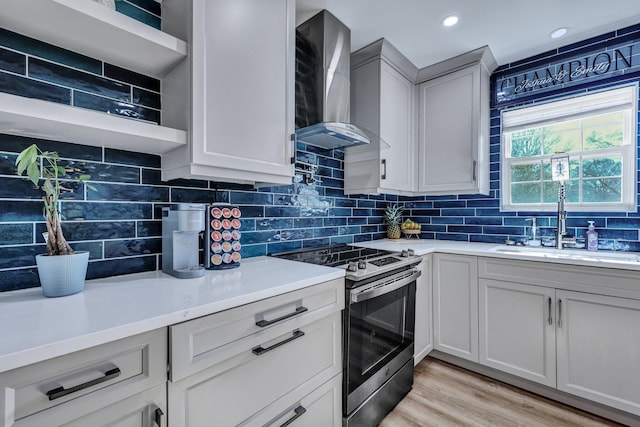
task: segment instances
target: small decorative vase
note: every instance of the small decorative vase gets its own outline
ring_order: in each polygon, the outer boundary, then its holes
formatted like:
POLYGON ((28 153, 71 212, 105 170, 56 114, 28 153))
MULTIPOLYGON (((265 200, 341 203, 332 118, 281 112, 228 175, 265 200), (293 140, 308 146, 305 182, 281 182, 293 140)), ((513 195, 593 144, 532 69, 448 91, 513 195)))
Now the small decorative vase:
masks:
POLYGON ((36 262, 42 290, 46 297, 58 297, 70 295, 81 292, 84 288, 89 256, 89 251, 79 251, 69 255, 61 255, 51 256, 44 254, 36 255, 36 262))
POLYGON ((93 1, 102 5, 113 10, 115 10, 116 9, 115 0, 93 0, 93 1))

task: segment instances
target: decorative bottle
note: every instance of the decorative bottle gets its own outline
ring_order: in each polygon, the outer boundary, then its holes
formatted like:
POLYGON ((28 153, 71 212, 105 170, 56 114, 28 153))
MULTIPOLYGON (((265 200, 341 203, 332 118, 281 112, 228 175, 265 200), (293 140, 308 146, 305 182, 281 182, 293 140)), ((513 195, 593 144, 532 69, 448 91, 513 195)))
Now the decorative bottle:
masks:
POLYGON ((598 234, 595 230, 594 221, 588 221, 589 225, 585 236, 586 238, 586 249, 592 251, 598 250, 598 234))

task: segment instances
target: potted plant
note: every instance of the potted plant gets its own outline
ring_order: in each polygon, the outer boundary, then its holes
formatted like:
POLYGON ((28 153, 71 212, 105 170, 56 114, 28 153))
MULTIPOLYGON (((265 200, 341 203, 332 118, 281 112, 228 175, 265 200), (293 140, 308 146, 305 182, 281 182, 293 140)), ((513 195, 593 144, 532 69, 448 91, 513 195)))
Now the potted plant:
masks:
MULTIPOLYGON (((47 229, 45 236, 47 253, 36 256, 36 263, 41 284, 44 295, 48 297, 55 297, 69 295, 83 291, 89 256, 89 251, 74 252, 67 242, 63 234, 59 209, 61 191, 71 191, 61 185, 60 178, 67 174, 67 170, 58 163, 60 158, 57 152, 41 151, 35 143, 21 151, 16 160, 17 174, 21 176, 26 173, 31 182, 44 192, 43 200, 44 204, 43 211, 47 229), (40 184, 41 178, 45 181, 40 184)), ((89 180, 89 175, 82 175, 76 178, 81 181, 89 180)))
POLYGON ((384 214, 386 221, 388 225, 387 232, 387 237, 391 239, 399 239, 401 236, 400 220, 404 209, 396 204, 392 205, 388 205, 386 209, 384 214))

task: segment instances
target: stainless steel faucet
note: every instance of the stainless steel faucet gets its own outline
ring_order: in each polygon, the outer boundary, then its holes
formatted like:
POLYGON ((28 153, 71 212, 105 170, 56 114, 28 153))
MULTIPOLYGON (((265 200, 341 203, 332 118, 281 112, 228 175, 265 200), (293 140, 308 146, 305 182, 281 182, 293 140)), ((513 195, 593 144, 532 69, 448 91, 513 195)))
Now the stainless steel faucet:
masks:
POLYGON ((566 228, 566 218, 567 214, 565 208, 566 191, 564 182, 560 180, 558 191, 558 209, 557 218, 556 241, 556 249, 563 249, 565 244, 575 244, 576 240, 575 236, 567 237, 566 228))

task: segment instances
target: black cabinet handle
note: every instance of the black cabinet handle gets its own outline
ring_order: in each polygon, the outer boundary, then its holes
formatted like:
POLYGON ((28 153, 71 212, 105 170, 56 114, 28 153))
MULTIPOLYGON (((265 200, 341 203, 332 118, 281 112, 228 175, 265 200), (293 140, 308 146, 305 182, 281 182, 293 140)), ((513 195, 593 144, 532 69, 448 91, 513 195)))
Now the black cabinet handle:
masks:
POLYGON ((281 321, 295 316, 305 312, 309 310, 306 307, 302 306, 299 307, 298 306, 294 312, 293 312, 278 318, 269 321, 263 320, 258 321, 254 324, 259 327, 265 327, 270 325, 281 321))
POLYGON ((154 412, 154 420, 155 424, 159 427, 162 427, 162 418, 164 415, 164 414, 161 408, 156 408, 154 412))
POLYGON ((303 415, 306 411, 306 409, 302 406, 300 405, 294 409, 295 414, 290 419, 283 423, 280 427, 285 427, 289 425, 298 418, 303 415))
POLYGON ((381 174, 381 179, 386 179, 387 172, 387 168, 386 159, 381 159, 381 164, 383 171, 381 174))
POLYGON ((551 325, 552 325, 552 299, 550 296, 548 299, 548 324, 551 325))
POLYGON ((264 349, 261 345, 251 350, 255 355, 260 356, 283 345, 299 338, 305 335, 303 331, 299 330, 294 330, 292 336, 284 340, 265 348, 264 349))
POLYGON ((54 389, 47 392, 46 393, 50 401, 60 398, 79 391, 104 382, 117 377, 121 374, 120 368, 115 368, 107 371, 104 376, 70 388, 66 389, 63 387, 59 387, 54 389))
POLYGON ((558 301, 558 316, 557 323, 558 327, 562 327, 562 301, 560 298, 558 301))

